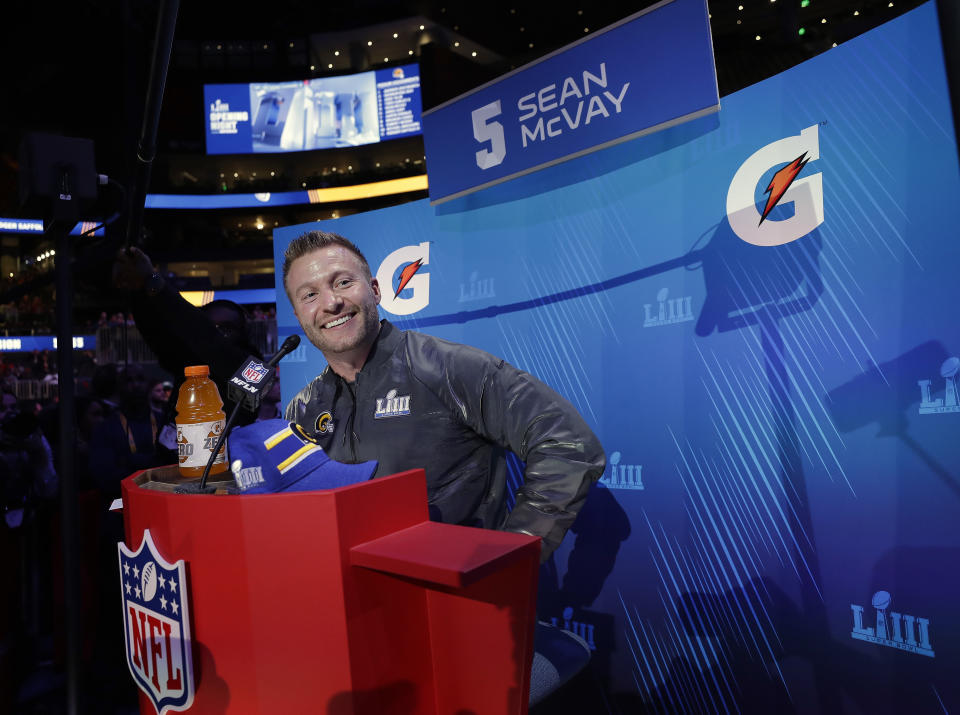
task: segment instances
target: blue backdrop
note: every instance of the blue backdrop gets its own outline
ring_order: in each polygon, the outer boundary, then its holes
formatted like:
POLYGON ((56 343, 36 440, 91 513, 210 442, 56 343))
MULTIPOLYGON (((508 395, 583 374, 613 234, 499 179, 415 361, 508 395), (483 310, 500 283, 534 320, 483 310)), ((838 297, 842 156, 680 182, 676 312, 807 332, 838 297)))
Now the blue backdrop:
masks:
MULTIPOLYGON (((601 436, 609 468, 541 580, 541 614, 580 632, 595 646, 594 673, 602 685, 594 712, 712 712, 937 713, 960 709, 960 574, 960 408, 957 393, 960 341, 956 316, 960 179, 935 11, 931 3, 776 77, 724 98, 720 114, 599 152, 432 209, 426 201, 275 232, 275 253, 306 228, 320 227, 350 236, 365 252, 385 291, 384 315, 400 325, 484 348, 537 375, 570 399, 601 436), (419 259, 423 266, 395 297, 400 270, 419 259)), ((285 400, 323 368, 322 355, 307 345, 281 364, 285 400)), ((280 286, 277 311, 280 339, 300 330, 280 286)))

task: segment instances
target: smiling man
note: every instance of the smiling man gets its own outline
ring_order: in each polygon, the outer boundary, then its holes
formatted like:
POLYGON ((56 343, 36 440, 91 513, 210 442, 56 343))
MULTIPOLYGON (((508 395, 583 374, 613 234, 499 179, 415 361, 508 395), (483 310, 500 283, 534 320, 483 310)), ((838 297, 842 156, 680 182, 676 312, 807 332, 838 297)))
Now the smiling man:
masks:
POLYGON ((287 405, 285 416, 310 431, 333 459, 349 463, 378 460, 377 477, 419 467, 425 468, 431 519, 449 523, 522 532, 542 537, 542 559, 546 559, 560 542, 582 506, 590 486, 602 475, 605 464, 603 447, 570 403, 536 378, 481 350, 411 331, 402 331, 378 317, 381 289, 362 254, 351 241, 336 234, 313 231, 296 238, 286 249, 283 270, 284 286, 304 333, 325 356, 328 366, 287 405), (507 515, 507 449, 525 461, 524 475, 513 510, 507 515))

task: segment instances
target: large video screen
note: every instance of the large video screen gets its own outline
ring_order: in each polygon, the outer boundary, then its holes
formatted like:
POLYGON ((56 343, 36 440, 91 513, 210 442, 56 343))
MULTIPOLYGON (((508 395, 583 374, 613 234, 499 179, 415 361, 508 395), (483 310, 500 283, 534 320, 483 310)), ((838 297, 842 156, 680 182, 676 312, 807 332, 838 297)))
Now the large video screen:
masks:
POLYGON ((204 86, 206 140, 207 154, 273 153, 353 146, 413 135, 421 133, 421 104, 419 67, 415 64, 348 75, 295 81, 241 84, 213 84, 204 86))

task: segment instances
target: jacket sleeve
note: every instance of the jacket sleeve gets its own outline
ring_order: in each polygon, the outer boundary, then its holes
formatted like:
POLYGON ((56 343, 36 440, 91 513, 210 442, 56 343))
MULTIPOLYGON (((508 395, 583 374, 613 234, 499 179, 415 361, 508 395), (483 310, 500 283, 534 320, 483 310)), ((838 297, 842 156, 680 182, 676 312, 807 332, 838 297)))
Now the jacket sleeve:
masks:
POLYGON ((605 455, 599 440, 574 407, 564 398, 538 379, 483 351, 440 341, 436 348, 439 354, 423 357, 442 367, 442 384, 436 391, 469 427, 485 438, 517 454, 526 464, 523 483, 516 495, 516 503, 502 528, 539 536, 544 540, 540 560, 545 560, 561 542, 583 505, 589 489, 602 475, 605 467, 605 455))

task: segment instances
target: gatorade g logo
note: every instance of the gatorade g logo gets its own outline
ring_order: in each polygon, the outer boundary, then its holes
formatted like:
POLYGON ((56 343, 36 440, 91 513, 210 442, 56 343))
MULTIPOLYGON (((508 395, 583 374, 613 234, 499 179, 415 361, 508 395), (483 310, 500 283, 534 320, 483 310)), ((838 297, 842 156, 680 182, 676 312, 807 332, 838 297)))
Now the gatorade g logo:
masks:
POLYGON ((394 315, 409 315, 424 309, 429 303, 429 274, 423 272, 423 267, 429 265, 429 241, 415 245, 402 247, 389 254, 381 264, 376 274, 381 290, 381 307, 394 315))
POLYGON ((807 161, 819 160, 818 124, 802 129, 799 136, 786 137, 764 146, 748 158, 737 171, 729 187, 726 205, 727 215, 731 228, 745 242, 760 246, 776 246, 791 242, 808 234, 824 221, 822 174, 818 173, 797 180, 793 179, 807 161), (769 195, 763 215, 756 206, 756 189, 763 176, 772 168, 781 164, 789 165, 773 175, 768 185, 761 188, 769 195), (794 203, 794 216, 783 220, 774 220, 766 215, 773 206, 794 203))

